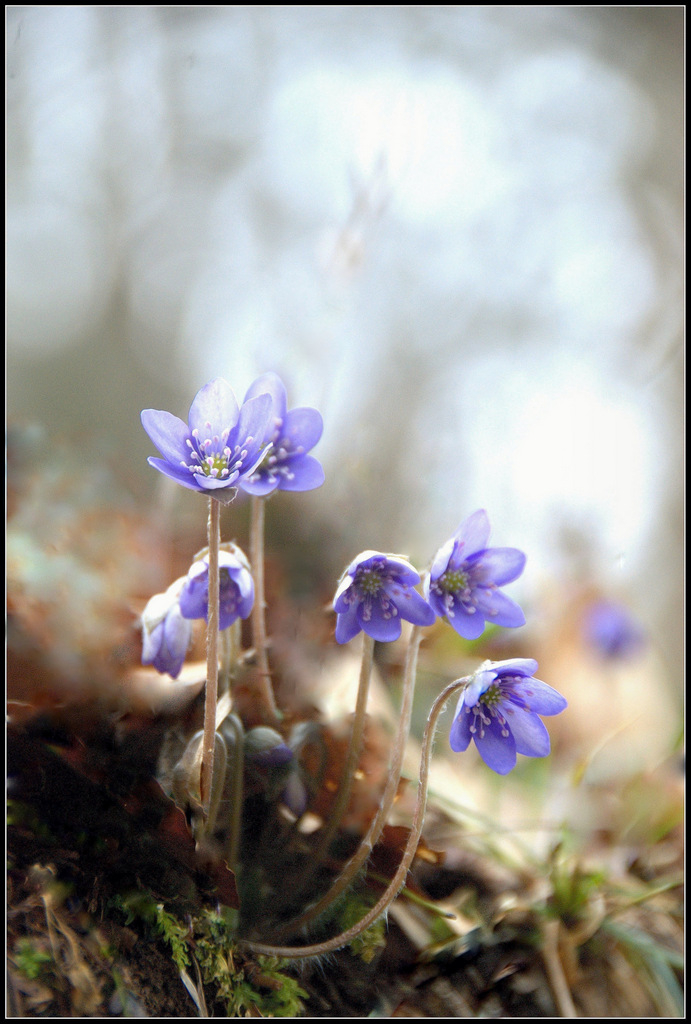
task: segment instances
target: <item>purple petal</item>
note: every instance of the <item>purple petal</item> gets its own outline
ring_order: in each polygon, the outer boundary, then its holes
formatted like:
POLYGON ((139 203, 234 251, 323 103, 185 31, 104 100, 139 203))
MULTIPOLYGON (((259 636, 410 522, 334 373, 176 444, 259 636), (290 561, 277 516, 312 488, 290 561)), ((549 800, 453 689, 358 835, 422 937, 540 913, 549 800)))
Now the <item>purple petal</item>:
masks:
POLYGON ((253 597, 254 591, 254 585, 252 577, 248 570, 238 566, 236 569, 229 569, 230 576, 233 583, 237 590, 242 601, 253 597))
POLYGON ((536 660, 523 658, 514 658, 492 663, 491 666, 496 676, 511 675, 521 675, 527 677, 532 677, 538 668, 538 664, 536 660))
POLYGON ((287 439, 290 443, 290 450, 294 451, 298 449, 308 452, 317 444, 323 434, 323 424, 322 415, 315 409, 306 407, 293 409, 286 414, 280 434, 281 439, 287 439))
POLYGON ((239 617, 243 619, 243 620, 248 618, 252 611, 254 600, 254 589, 252 586, 252 593, 246 596, 241 596, 238 606, 238 611, 239 617))
POLYGON ((474 563, 474 578, 486 584, 491 583, 500 586, 513 581, 522 573, 525 566, 526 556, 522 551, 514 548, 490 548, 479 553, 475 556, 478 560, 474 563))
POLYGON ((182 466, 177 466, 165 460, 150 456, 147 460, 151 466, 155 468, 160 472, 184 486, 195 491, 200 491, 203 489, 199 486, 197 475, 192 473, 186 468, 182 466))
POLYGON ((351 587, 353 582, 352 577, 347 574, 340 581, 333 599, 333 604, 334 608, 337 613, 345 613, 351 605, 349 601, 345 600, 345 595, 351 587))
POLYGON ((401 621, 399 615, 391 615, 390 611, 385 614, 377 600, 373 600, 367 605, 363 602, 357 606, 357 617, 360 628, 372 638, 382 642, 390 642, 398 639, 401 634, 401 621), (365 615, 365 608, 369 609, 365 615))
POLYGON ((233 601, 231 594, 226 592, 225 599, 222 595, 219 605, 219 632, 229 628, 239 617, 239 611, 237 601, 233 601))
POLYGON ((170 674, 174 679, 178 676, 184 662, 192 631, 192 626, 181 617, 178 609, 172 609, 166 617, 145 639, 142 660, 143 664, 152 664, 160 672, 170 674))
POLYGON ((181 616, 179 609, 173 608, 164 621, 164 630, 165 644, 173 657, 179 659, 177 672, 169 674, 174 675, 178 674, 185 656, 192 632, 192 625, 181 616))
POLYGON ((546 756, 550 751, 550 739, 546 728, 539 717, 529 711, 512 706, 503 705, 502 710, 507 712, 506 716, 509 728, 514 738, 517 752, 527 756, 536 757, 546 756))
POLYGON ((254 583, 250 573, 243 569, 236 575, 234 574, 231 580, 231 585, 235 588, 238 614, 243 619, 247 618, 251 611, 254 603, 254 583))
POLYGON ((479 612, 489 621, 497 625, 505 627, 519 627, 525 624, 525 616, 521 608, 513 601, 498 590, 491 590, 481 587, 474 591, 474 600, 479 612))
POLYGON ((455 538, 451 538, 439 549, 435 557, 431 568, 429 577, 430 581, 435 581, 445 572, 447 568, 456 543, 455 538))
POLYGON ((371 569, 376 562, 386 558, 385 554, 369 549, 362 552, 351 562, 346 571, 346 576, 354 577, 358 568, 371 569))
POLYGON ((336 641, 341 644, 347 643, 357 635, 361 629, 357 613, 357 605, 353 604, 348 606, 344 612, 338 614, 335 635, 336 641))
POLYGON ((143 634, 142 653, 142 663, 146 665, 153 663, 160 649, 163 638, 163 629, 165 620, 161 620, 152 630, 144 630, 143 634))
POLYGON ((272 399, 272 409, 273 417, 284 422, 287 406, 287 393, 283 383, 278 375, 272 372, 267 372, 254 381, 245 395, 244 402, 263 394, 269 394, 272 399))
POLYGON ((568 705, 566 699, 557 691, 547 684, 534 678, 530 678, 515 684, 513 689, 526 703, 529 707, 531 712, 541 715, 553 715, 561 713, 568 705))
POLYGON ((447 620, 454 630, 462 637, 469 640, 473 640, 479 638, 483 633, 485 626, 485 620, 481 612, 470 613, 466 612, 460 605, 456 604, 453 609, 453 617, 447 613, 447 620))
POLYGON ((472 738, 470 730, 470 722, 473 717, 471 714, 467 714, 463 707, 458 708, 450 730, 449 741, 452 750, 456 752, 464 752, 468 747, 472 738))
POLYGON ((429 589, 428 581, 426 581, 424 588, 426 599, 437 617, 443 618, 446 616, 447 612, 443 599, 440 594, 433 590, 429 589))
POLYGON ((516 765, 516 744, 512 735, 502 736, 502 726, 493 717, 489 726, 485 726, 482 737, 478 731, 474 735, 475 743, 482 758, 489 767, 500 775, 504 775, 511 771, 516 765))
POLYGON ((399 558, 388 556, 379 556, 386 558, 386 570, 395 580, 397 584, 407 587, 415 586, 420 583, 420 576, 411 564, 404 560, 399 558))
POLYGON ((291 474, 291 478, 279 475, 277 482, 279 489, 286 491, 300 492, 315 489, 324 483, 325 476, 322 466, 316 459, 309 455, 304 455, 290 460, 288 464, 291 474))
POLYGON ((476 552, 486 548, 490 533, 490 526, 487 514, 484 509, 480 509, 465 519, 455 533, 454 538, 462 542, 463 546, 461 552, 464 560, 476 552))
POLYGON ((199 489, 205 491, 223 491, 230 488, 234 493, 229 497, 223 497, 219 494, 213 494, 213 497, 224 503, 231 501, 237 488, 235 485, 238 478, 236 471, 231 471, 230 477, 214 477, 195 474, 199 489))
POLYGON ((189 461, 190 451, 186 443, 190 435, 189 428, 182 420, 170 413, 162 410, 147 409, 141 412, 141 422, 147 434, 162 455, 176 465, 183 461, 189 461))
MULTIPOLYGON (((244 403, 240 410, 237 425, 231 435, 233 444, 238 444, 243 448, 247 448, 250 453, 250 458, 254 459, 254 453, 258 453, 261 445, 269 431, 272 408, 272 399, 267 393, 251 399, 244 403), (248 438, 252 438, 252 442, 248 443, 248 438)), ((243 473, 249 472, 252 468, 247 461, 243 466, 243 473)))
POLYGON ((241 478, 238 482, 239 487, 246 493, 259 497, 265 497, 274 491, 278 488, 278 478, 271 479, 269 476, 259 475, 254 479, 247 477, 241 478))
POLYGON ((424 626, 428 626, 434 623, 436 617, 434 612, 427 602, 414 590, 409 589, 401 596, 396 596, 395 601, 402 618, 416 625, 424 626))
POLYGON ((195 579, 189 577, 181 592, 179 600, 180 611, 185 619, 208 619, 208 576, 202 576, 195 579))
POLYGON ((215 378, 200 389, 194 399, 189 411, 189 423, 190 431, 197 429, 201 440, 216 434, 220 436, 224 430, 233 428, 238 418, 238 407, 236 398, 229 384, 222 378, 215 378))
POLYGON ((464 692, 465 704, 470 707, 476 706, 480 698, 486 691, 496 680, 496 673, 492 670, 491 663, 484 663, 490 666, 484 670, 482 666, 473 675, 464 692))

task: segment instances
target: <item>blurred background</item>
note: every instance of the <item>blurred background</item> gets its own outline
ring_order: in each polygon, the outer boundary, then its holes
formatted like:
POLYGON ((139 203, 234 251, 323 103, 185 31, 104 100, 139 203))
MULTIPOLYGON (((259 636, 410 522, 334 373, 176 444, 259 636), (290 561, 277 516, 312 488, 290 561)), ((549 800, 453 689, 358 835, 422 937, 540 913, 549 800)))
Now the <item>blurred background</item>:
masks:
MULTIPOLYGON (((41 422, 49 439, 67 437, 85 463, 108 462, 123 487, 159 516, 200 515, 198 496, 168 486, 145 462, 154 449, 139 424, 142 407, 166 408, 185 418, 196 390, 212 376, 226 376, 240 399, 253 379, 270 368, 284 377, 292 404, 319 407, 326 425, 317 454, 327 470, 324 487, 284 507, 301 524, 321 523, 338 541, 320 552, 336 575, 364 547, 406 552, 422 569, 465 516, 484 506, 493 525, 493 544, 519 546, 529 554, 525 577, 511 588, 536 636, 572 636, 590 602, 605 598, 624 608, 655 654, 655 681, 680 704, 683 655, 683 111, 684 7, 458 6, 9 6, 7 10, 7 403, 10 424, 41 422)), ((600 696, 586 717, 603 712, 600 696)), ((634 684, 634 705, 647 678, 634 684)))

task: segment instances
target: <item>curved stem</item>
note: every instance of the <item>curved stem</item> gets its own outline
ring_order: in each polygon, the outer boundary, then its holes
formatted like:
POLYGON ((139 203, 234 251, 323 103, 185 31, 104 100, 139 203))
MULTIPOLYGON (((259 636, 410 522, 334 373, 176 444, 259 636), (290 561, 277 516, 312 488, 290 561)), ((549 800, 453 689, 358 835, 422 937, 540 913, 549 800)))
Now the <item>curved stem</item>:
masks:
POLYGON ((253 643, 256 653, 258 674, 259 678, 257 692, 262 708, 264 720, 272 725, 278 724, 281 719, 274 697, 268 660, 265 617, 264 570, 264 499, 257 496, 251 496, 250 548, 250 557, 255 589, 255 599, 251 617, 253 638, 253 643))
POLYGON ((205 699, 204 727, 200 781, 200 793, 205 817, 208 817, 210 807, 216 728, 216 709, 218 685, 218 650, 220 587, 219 566, 220 526, 220 503, 210 496, 209 501, 208 532, 208 560, 209 574, 208 597, 207 642, 207 673, 205 699))
POLYGON ((415 687, 418 651, 422 638, 422 629, 418 626, 413 626, 408 645, 404 670, 401 707, 398 731, 396 736, 386 784, 379 807, 358 849, 345 865, 327 893, 296 918, 285 925, 276 934, 276 938, 281 938, 296 931, 313 920, 335 901, 350 883, 369 856, 379 839, 391 809, 398 789, 409 731, 415 687))
POLYGON ((291 899, 302 892, 322 861, 342 820, 350 798, 354 775, 362 752, 368 695, 373 661, 374 641, 369 635, 363 633, 362 657, 356 703, 347 756, 343 769, 339 789, 326 826, 322 831, 317 848, 313 851, 307 870, 289 892, 291 899))
POLYGON ((471 677, 466 677, 452 683, 444 689, 432 706, 424 732, 422 743, 418 795, 410 835, 400 864, 388 887, 372 909, 356 924, 330 940, 306 946, 282 947, 242 940, 240 944, 256 953, 289 958, 309 958, 332 952, 348 944, 379 918, 397 896, 405 881, 408 870, 415 856, 423 827, 428 786, 431 750, 437 721, 448 699, 465 686, 471 677))

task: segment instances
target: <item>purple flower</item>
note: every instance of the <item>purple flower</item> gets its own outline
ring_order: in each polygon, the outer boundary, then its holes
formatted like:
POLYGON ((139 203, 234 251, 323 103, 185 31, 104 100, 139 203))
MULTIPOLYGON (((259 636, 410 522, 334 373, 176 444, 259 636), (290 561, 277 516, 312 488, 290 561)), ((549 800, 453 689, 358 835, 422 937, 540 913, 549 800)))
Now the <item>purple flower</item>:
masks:
POLYGON ((446 618, 459 635, 470 640, 479 638, 485 627, 485 620, 506 627, 517 627, 525 624, 525 617, 520 607, 497 589, 515 579, 522 573, 525 563, 525 556, 520 550, 512 548, 487 548, 490 531, 489 521, 485 510, 478 510, 462 522, 455 534, 437 553, 424 587, 425 596, 437 616, 446 618))
POLYGON ((153 596, 146 605, 141 617, 143 637, 142 663, 146 665, 151 664, 161 673, 167 673, 175 678, 179 675, 190 643, 192 632, 192 624, 182 616, 179 604, 179 595, 185 580, 184 576, 171 585, 165 593, 153 596))
POLYGON ((549 734, 538 715, 556 715, 568 705, 563 696, 551 687, 532 677, 538 666, 536 661, 531 659, 512 659, 494 663, 487 661, 482 664, 461 694, 450 731, 450 746, 456 752, 465 751, 473 739, 485 764, 501 775, 505 775, 515 767, 517 753, 532 757, 544 757, 550 752, 549 734))
POLYGON ((272 396, 267 393, 257 395, 239 407, 233 392, 225 380, 217 377, 200 389, 191 405, 187 424, 169 412, 150 409, 144 410, 141 415, 142 425, 164 458, 149 457, 148 462, 161 472, 189 489, 204 492, 226 503, 235 495, 234 485, 253 472, 264 456, 262 446, 269 427, 272 411, 272 396))
POLYGON ((626 608, 613 602, 603 600, 595 603, 588 609, 584 624, 584 631, 587 640, 600 656, 606 659, 624 659, 638 653, 645 645, 645 636, 643 630, 626 608))
MULTIPOLYGON (((239 548, 233 546, 233 551, 219 550, 220 593, 219 630, 227 629, 238 617, 246 619, 251 612, 254 601, 254 585, 247 561, 239 548)), ((209 579, 208 556, 192 565, 184 582, 180 596, 180 611, 186 619, 205 619, 208 623, 208 601, 209 579)))
POLYGON ((337 617, 335 636, 338 643, 346 643, 362 630, 377 641, 394 641, 401 635, 401 619, 420 625, 431 625, 436 617, 427 603, 413 588, 420 582, 420 575, 403 557, 365 550, 351 563, 341 580, 333 602, 337 617))
POLYGON ((252 384, 245 397, 245 403, 263 394, 270 394, 272 401, 272 418, 264 440, 266 445, 264 457, 251 473, 243 477, 240 483, 243 490, 254 495, 263 496, 275 490, 304 491, 319 487, 324 481, 324 472, 319 462, 307 453, 316 445, 322 435, 323 423, 320 413, 314 408, 296 408, 287 412, 287 394, 283 383, 275 373, 266 373, 252 384))

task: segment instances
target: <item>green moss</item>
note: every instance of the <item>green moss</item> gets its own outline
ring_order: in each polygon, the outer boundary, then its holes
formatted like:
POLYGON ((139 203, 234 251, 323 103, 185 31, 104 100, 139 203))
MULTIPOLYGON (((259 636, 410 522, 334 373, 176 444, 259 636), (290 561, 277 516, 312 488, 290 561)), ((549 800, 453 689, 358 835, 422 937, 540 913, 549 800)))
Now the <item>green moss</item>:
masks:
POLYGON ((51 954, 37 947, 31 939, 23 938, 18 940, 14 951, 13 960, 19 972, 29 979, 34 980, 39 978, 47 966, 53 962, 51 954))
MULTIPOLYGON (((384 915, 382 916, 348 944, 351 951, 366 963, 370 963, 378 951, 386 945, 386 928, 384 915)), ((372 907, 373 901, 365 896, 351 891, 345 900, 338 907, 336 918, 340 930, 344 931, 358 923, 372 907)))
POLYGON ((156 902, 151 896, 137 891, 124 897, 116 897, 113 904, 126 914, 126 925, 139 918, 150 926, 156 935, 164 940, 170 948, 172 958, 179 970, 190 967, 190 957, 188 945, 190 930, 186 925, 182 924, 170 913, 166 911, 163 904, 156 902))
POLYGON ((203 983, 215 990, 216 999, 224 1004, 227 1016, 297 1017, 301 1015, 306 994, 299 986, 297 980, 284 972, 287 961, 261 956, 249 959, 235 947, 238 913, 226 907, 219 913, 206 910, 184 924, 151 897, 140 892, 117 898, 114 903, 126 916, 128 925, 135 919, 143 920, 169 947, 172 959, 180 971, 187 969, 194 958, 199 966, 203 983))

